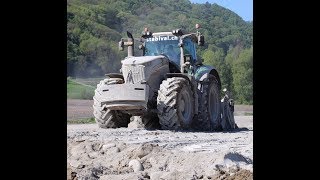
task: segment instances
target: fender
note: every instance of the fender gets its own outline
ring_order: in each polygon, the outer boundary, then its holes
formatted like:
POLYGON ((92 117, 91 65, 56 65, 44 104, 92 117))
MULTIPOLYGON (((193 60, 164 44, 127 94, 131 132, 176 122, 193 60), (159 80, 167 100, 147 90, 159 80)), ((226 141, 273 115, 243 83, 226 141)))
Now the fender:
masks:
POLYGON ((211 74, 216 77, 216 78, 218 82, 219 89, 221 89, 221 83, 219 75, 217 71, 213 66, 205 65, 200 65, 202 66, 198 66, 195 71, 195 76, 194 76, 196 81, 201 82, 206 78, 207 78, 209 74, 211 74))
POLYGON ((120 78, 124 80, 123 75, 119 73, 108 73, 110 74, 106 74, 104 75, 110 78, 120 78))

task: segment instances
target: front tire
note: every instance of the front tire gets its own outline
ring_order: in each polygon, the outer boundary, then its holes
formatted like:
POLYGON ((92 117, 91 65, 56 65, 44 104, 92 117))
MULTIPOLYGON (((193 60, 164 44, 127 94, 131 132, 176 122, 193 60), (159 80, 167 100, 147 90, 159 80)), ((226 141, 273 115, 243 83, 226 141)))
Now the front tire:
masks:
POLYGON ((181 129, 189 129, 194 115, 194 96, 189 82, 187 79, 179 77, 170 78, 163 80, 159 90, 158 89, 157 105, 159 121, 162 129, 176 130, 181 129))
POLYGON ((94 97, 93 98, 94 102, 93 107, 93 112, 95 119, 96 122, 100 128, 111 128, 128 127, 128 123, 130 122, 130 115, 115 110, 111 110, 107 108, 100 102, 101 96, 100 92, 107 86, 111 84, 120 84, 119 78, 108 78, 101 81, 100 82, 97 86, 94 97))

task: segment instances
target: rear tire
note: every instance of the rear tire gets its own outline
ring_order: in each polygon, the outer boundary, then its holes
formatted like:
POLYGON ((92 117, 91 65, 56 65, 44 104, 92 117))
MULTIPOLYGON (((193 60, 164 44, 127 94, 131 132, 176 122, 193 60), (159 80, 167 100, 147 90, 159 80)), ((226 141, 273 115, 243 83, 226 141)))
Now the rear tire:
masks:
POLYGON ((99 100, 101 99, 101 95, 100 93, 104 87, 109 85, 110 84, 120 84, 120 82, 118 78, 108 78, 101 81, 100 82, 97 86, 94 97, 93 98, 94 102, 93 107, 93 112, 95 119, 96 122, 100 128, 111 128, 128 127, 128 123, 130 122, 130 115, 123 113, 119 111, 111 110, 105 107, 99 100))
POLYGON ((183 78, 179 77, 170 78, 163 80, 158 91, 157 103, 158 115, 160 124, 162 129, 176 130, 181 129, 189 129, 194 115, 194 96, 189 81, 183 78))
POLYGON ((220 90, 218 85, 218 81, 216 79, 213 75, 209 74, 209 77, 203 81, 201 83, 198 90, 199 107, 199 111, 197 123, 196 123, 195 127, 197 130, 210 131, 208 130, 215 131, 221 130, 221 117, 220 96, 220 90))

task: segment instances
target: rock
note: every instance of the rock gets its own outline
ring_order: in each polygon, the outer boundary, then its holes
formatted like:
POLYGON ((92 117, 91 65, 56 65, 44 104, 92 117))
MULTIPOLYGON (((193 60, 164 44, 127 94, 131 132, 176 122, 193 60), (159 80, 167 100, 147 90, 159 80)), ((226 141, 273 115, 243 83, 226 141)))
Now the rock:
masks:
POLYGON ((143 165, 138 160, 134 159, 135 160, 131 160, 129 163, 129 167, 131 167, 132 168, 134 172, 143 171, 144 169, 143 165))
MULTIPOLYGON (((252 164, 252 159, 249 158, 237 152, 230 152, 226 154, 225 153, 224 160, 227 161, 228 161, 229 165, 232 162, 236 163, 240 163, 242 162, 248 164, 252 164)), ((228 163, 224 163, 226 164, 228 163)))
POLYGON ((112 147, 108 149, 106 153, 107 154, 111 155, 110 154, 121 152, 119 151, 121 150, 117 147, 112 147))
POLYGON ((219 171, 215 168, 212 168, 208 167, 205 171, 204 179, 211 179, 213 175, 217 174, 218 172, 219 171))
POLYGON ((141 145, 134 151, 135 157, 139 157, 140 159, 149 154, 153 151, 155 145, 147 143, 144 143, 141 145))
POLYGON ((109 148, 114 147, 117 145, 114 143, 107 143, 109 144, 104 144, 102 147, 103 152, 104 151, 107 151, 109 148))
POLYGON ((97 153, 99 152, 92 152, 88 154, 89 158, 93 159, 97 158, 99 154, 97 153))
POLYGON ((74 141, 79 142, 84 142, 86 140, 82 139, 77 139, 74 141))
POLYGON ((174 171, 171 171, 164 173, 163 174, 160 178, 161 179, 169 179, 167 180, 172 179, 190 179, 194 177, 191 176, 186 174, 186 172, 180 172, 176 170, 172 170, 174 171))
POLYGON ((128 128, 131 129, 144 128, 144 126, 142 122, 140 121, 142 120, 136 119, 132 121, 128 124, 128 128))
POLYGON ((151 157, 150 156, 149 161, 152 167, 153 165, 155 167, 157 164, 157 162, 155 158, 153 157, 151 157))
POLYGON ((144 172, 146 171, 142 172, 141 173, 142 178, 150 179, 150 177, 148 173, 149 172, 144 172))
POLYGON ((80 162, 75 160, 73 160, 69 162, 70 166, 73 166, 71 167, 77 168, 82 166, 80 162))
POLYGON ((113 149, 112 147, 112 152, 118 153, 119 151, 120 153, 120 149, 118 147, 114 147, 113 149))
POLYGON ((253 172, 253 164, 250 164, 242 166, 242 170, 243 169, 253 172))
POLYGON ((100 147, 100 143, 92 143, 91 146, 91 150, 95 151, 99 151, 100 149, 99 145, 100 147))
POLYGON ((71 172, 71 179, 73 180, 77 179, 77 173, 75 172, 71 172))
POLYGON ((81 164, 79 165, 78 165, 77 169, 81 169, 85 167, 86 166, 81 164))
POLYGON ((159 171, 155 172, 151 172, 150 175, 150 180, 159 180, 160 178, 164 173, 163 171, 159 171))
MULTIPOLYGON (((130 173, 128 174, 116 174, 118 175, 112 174, 106 174, 99 177, 99 180, 140 180, 145 179, 141 174, 137 173, 130 173)), ((87 180, 92 180, 90 179, 89 179, 87 180)))
POLYGON ((84 144, 82 143, 83 144, 79 144, 71 148, 70 152, 71 156, 75 157, 79 157, 86 152, 86 148, 84 144))
POLYGON ((126 148, 126 143, 122 142, 121 142, 116 146, 119 147, 120 150, 122 150, 126 148))
MULTIPOLYGON (((150 123, 146 123, 150 125, 146 125, 149 127, 146 127, 144 123, 143 124, 142 116, 132 116, 130 119, 131 122, 128 124, 128 128, 131 129, 147 128, 154 128, 158 128, 156 124, 152 125, 150 123), (156 127, 151 127, 151 126, 155 126, 156 127)), ((150 118, 152 119, 152 117, 146 117, 147 119, 150 118)))
POLYGON ((73 180, 76 176, 76 172, 73 171, 69 163, 67 165, 67 180, 73 180))
POLYGON ((189 174, 190 173, 175 171, 177 170, 172 170, 174 171, 165 172, 167 171, 162 171, 152 172, 150 175, 150 180, 156 180, 163 179, 167 180, 180 179, 196 179, 189 174))

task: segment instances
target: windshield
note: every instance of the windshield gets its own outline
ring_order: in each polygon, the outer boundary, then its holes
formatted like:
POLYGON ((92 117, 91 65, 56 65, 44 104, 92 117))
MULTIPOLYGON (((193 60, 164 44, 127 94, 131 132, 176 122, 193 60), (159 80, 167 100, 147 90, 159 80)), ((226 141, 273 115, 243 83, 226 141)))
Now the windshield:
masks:
POLYGON ((167 55, 170 60, 174 62, 178 65, 180 64, 180 49, 178 45, 179 41, 177 36, 160 36, 156 37, 148 38, 145 43, 145 56, 152 56, 164 54, 167 55))

